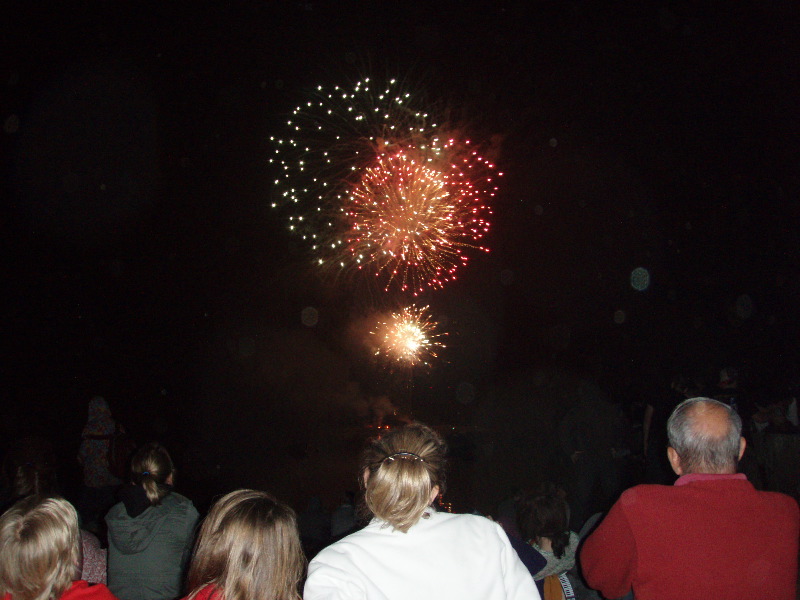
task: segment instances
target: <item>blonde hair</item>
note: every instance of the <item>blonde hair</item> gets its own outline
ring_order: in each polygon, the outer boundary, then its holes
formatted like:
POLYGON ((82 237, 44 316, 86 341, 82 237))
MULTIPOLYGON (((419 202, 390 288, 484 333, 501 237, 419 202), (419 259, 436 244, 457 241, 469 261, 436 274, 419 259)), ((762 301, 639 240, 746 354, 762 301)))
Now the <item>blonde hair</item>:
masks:
POLYGON ((443 439, 429 427, 420 423, 414 423, 372 440, 362 455, 362 474, 368 471, 365 487, 365 504, 371 513, 404 533, 417 523, 431 503, 430 496, 436 486, 442 494, 445 489, 446 445, 443 439))
POLYGON ((146 444, 136 451, 131 460, 131 479, 133 483, 142 485, 152 506, 160 504, 162 499, 170 493, 170 489, 165 485, 169 477, 174 474, 174 465, 168 452, 161 444, 154 442, 146 444))
POLYGON ((294 511, 265 492, 243 489, 229 493, 216 502, 200 528, 187 580, 191 600, 205 585, 214 585, 226 600, 300 600, 298 587, 305 570, 305 559, 302 550, 294 511))
POLYGON ((15 600, 57 600, 80 574, 80 537, 76 509, 63 498, 53 497, 43 499, 36 497, 29 497, 18 502, 0 517, 0 593, 9 594, 15 600))

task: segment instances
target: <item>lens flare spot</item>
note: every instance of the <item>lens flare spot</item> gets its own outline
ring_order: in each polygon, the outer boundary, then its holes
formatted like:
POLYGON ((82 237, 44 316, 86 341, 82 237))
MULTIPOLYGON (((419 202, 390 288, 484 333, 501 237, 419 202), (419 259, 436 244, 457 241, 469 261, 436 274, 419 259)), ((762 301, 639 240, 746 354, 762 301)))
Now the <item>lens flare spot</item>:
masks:
POLYGON ((630 279, 630 284, 636 291, 644 291, 648 289, 651 282, 650 273, 646 268, 638 267, 631 272, 630 279))
POLYGON ((319 313, 317 309, 313 307, 309 306, 304 308, 301 312, 301 323, 307 327, 314 327, 318 324, 319 318, 319 313))

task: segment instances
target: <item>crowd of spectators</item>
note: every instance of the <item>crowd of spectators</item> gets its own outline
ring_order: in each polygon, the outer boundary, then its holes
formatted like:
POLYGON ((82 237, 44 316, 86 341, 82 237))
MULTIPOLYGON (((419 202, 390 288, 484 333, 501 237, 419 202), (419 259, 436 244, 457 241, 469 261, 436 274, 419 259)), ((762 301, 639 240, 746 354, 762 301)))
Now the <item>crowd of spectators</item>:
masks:
POLYGON ((138 447, 128 460, 129 472, 122 480, 111 472, 111 438, 118 429, 103 398, 92 398, 79 456, 84 474, 83 488, 74 505, 63 498, 56 474, 57 455, 48 440, 32 437, 21 440, 5 455, 0 538, 0 592, 9 600, 254 600, 263 598, 321 600, 420 598, 586 600, 621 598, 796 598, 799 525, 797 487, 764 492, 770 433, 797 436, 796 405, 787 401, 761 406, 740 393, 734 370, 724 370, 724 392, 716 399, 695 396, 702 391, 680 377, 673 382, 674 400, 649 404, 644 412, 642 454, 647 460, 642 481, 619 496, 605 466, 616 450, 612 439, 586 439, 585 427, 593 413, 577 403, 561 423, 561 439, 579 481, 547 482, 515 494, 492 514, 454 514, 441 508, 446 486, 447 443, 434 429, 417 423, 395 428, 369 440, 358 468, 361 495, 348 490, 330 515, 313 495, 299 514, 266 492, 244 489, 229 492, 216 501, 203 519, 191 500, 178 492, 175 467, 167 449, 155 441, 138 447), (593 512, 599 494, 607 511, 593 512), (654 449, 660 446, 667 461, 663 465, 654 449))

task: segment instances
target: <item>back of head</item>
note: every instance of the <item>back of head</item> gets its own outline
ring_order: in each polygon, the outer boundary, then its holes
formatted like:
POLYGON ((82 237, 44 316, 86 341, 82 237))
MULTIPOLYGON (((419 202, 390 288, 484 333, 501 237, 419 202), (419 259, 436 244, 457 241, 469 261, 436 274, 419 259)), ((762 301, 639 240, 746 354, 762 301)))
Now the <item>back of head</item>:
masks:
POLYGON ((87 424, 84 433, 105 434, 113 431, 114 423, 108 402, 101 396, 95 396, 89 400, 87 415, 87 424))
POLYGON ((442 438, 430 428, 422 424, 415 423, 393 431, 371 441, 362 456, 362 473, 367 473, 365 484, 365 503, 370 512, 402 532, 407 532, 411 526, 417 523, 431 502, 431 495, 435 487, 444 492, 445 483, 446 445, 442 438))
POLYGON ((56 456, 51 443, 47 439, 31 436, 16 441, 5 457, 3 465, 3 474, 11 493, 11 497, 15 499, 21 499, 30 495, 35 495, 40 497, 57 495, 56 456))
POLYGON ((14 600, 55 600, 68 589, 72 581, 78 577, 80 560, 80 541, 77 514, 73 506, 64 499, 54 497, 43 499, 32 496, 17 503, 0 517, 0 592, 10 594, 14 600))
POLYGON ((294 511, 265 492, 244 489, 231 492, 216 502, 201 526, 188 576, 188 586, 193 596, 206 585, 212 584, 220 590, 225 600, 299 600, 298 587, 305 565, 294 511))
POLYGON ((152 506, 159 504, 166 495, 170 493, 170 489, 167 485, 167 481, 174 473, 174 465, 168 452, 161 444, 154 442, 144 445, 136 451, 131 460, 131 481, 143 487, 152 506))
POLYGON ((739 458, 742 421, 738 414, 727 405, 716 400, 700 397, 687 399, 677 406, 669 418, 667 427, 670 446, 675 450, 684 473, 705 473, 714 474, 735 473, 739 458))
POLYGON ((551 542, 553 551, 557 558, 561 558, 569 542, 569 508, 566 502, 557 492, 554 487, 550 489, 527 493, 521 497, 517 505, 517 525, 523 539, 537 541, 543 538, 548 538, 551 542))
POLYGON ((51 496, 55 494, 57 489, 55 478, 55 471, 47 465, 43 465, 32 463, 26 463, 17 467, 13 477, 11 490, 14 498, 20 499, 31 495, 39 497, 51 496))

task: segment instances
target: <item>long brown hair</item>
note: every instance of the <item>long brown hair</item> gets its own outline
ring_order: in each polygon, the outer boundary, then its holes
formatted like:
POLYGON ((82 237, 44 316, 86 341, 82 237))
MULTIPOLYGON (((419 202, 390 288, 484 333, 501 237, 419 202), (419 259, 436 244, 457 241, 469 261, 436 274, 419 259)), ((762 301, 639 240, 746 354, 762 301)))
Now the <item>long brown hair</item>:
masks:
POLYGON ((301 600, 298 587, 305 570, 305 558, 302 552, 294 511, 265 492, 243 489, 229 493, 216 502, 205 519, 200 529, 187 579, 190 600, 205 586, 213 584, 226 600, 301 600))

